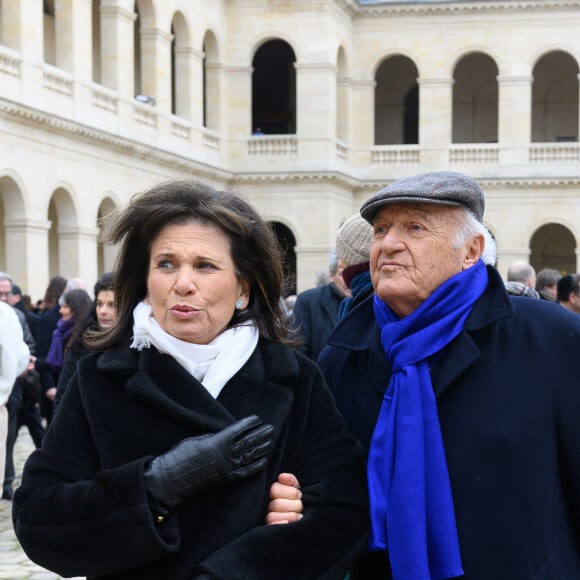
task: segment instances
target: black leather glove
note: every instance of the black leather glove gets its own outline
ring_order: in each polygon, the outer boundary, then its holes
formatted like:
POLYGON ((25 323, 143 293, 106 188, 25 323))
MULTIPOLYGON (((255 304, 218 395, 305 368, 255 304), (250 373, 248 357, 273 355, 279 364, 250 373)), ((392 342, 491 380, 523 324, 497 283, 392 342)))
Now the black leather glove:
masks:
POLYGON ((150 496, 154 501, 154 506, 162 515, 166 515, 170 510, 187 497, 231 480, 248 478, 260 472, 267 464, 267 456, 273 445, 274 427, 264 423, 256 416, 251 416, 238 421, 219 432, 185 439, 163 454, 154 459, 144 473, 145 487, 150 496))

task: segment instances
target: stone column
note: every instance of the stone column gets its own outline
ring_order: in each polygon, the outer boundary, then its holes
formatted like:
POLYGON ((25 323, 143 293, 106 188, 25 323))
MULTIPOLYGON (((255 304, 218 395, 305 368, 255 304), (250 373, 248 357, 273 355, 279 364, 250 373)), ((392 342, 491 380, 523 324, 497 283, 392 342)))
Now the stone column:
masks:
POLYGON ((175 114, 194 123, 194 116, 196 124, 200 124, 200 115, 196 112, 200 107, 200 100, 197 93, 200 92, 201 76, 197 69, 197 62, 196 51, 190 47, 180 47, 175 49, 175 74, 176 78, 174 83, 176 91, 175 97, 176 103, 176 109, 175 114))
POLYGON ((6 271, 12 275, 16 283, 26 289, 26 292, 34 296, 42 296, 46 288, 46 281, 49 277, 48 237, 51 221, 23 219, 8 219, 4 220, 6 259, 6 271))
POLYGON ((59 264, 60 274, 67 278, 76 277, 80 277, 89 285, 93 283, 97 277, 97 246, 98 228, 67 227, 63 226, 58 228, 58 240, 59 264))
POLYGON ((295 63, 296 75, 296 133, 299 139, 299 145, 300 157, 304 159, 314 158, 321 155, 330 158, 335 155, 336 147, 337 87, 337 67, 328 63, 295 63))
POLYGON ((500 164, 527 164, 529 160, 529 149, 531 140, 532 90, 533 77, 527 76, 498 76, 499 101, 498 106, 498 137, 500 164))
POLYGON ((375 115, 374 106, 374 92, 376 84, 375 80, 352 80, 350 84, 351 88, 351 104, 349 112, 350 126, 351 162, 355 165, 364 165, 368 166, 371 162, 371 149, 374 145, 374 119, 375 115))
POLYGON ((141 28, 141 69, 142 89, 144 94, 155 98, 158 111, 165 114, 171 114, 171 51, 173 35, 158 28, 141 28))
MULTIPOLYGON (((205 87, 203 87, 202 75, 203 71, 203 62, 200 62, 199 68, 200 72, 199 76, 200 80, 199 85, 201 88, 199 99, 199 110, 203 116, 203 102, 205 97, 205 126, 208 129, 219 133, 224 123, 222 105, 224 98, 222 94, 224 85, 224 67, 219 63, 205 63, 205 87), (205 90, 205 96, 202 91, 205 90)), ((203 121, 198 124, 203 125, 203 121)))
POLYGON ((446 166, 449 161, 449 151, 452 140, 453 92, 453 78, 419 78, 419 135, 420 161, 422 165, 431 166, 446 166))
POLYGON ((101 0, 100 12, 101 18, 101 77, 103 85, 117 91, 120 97, 132 101, 134 97, 134 57, 133 53, 134 41, 134 24, 136 17, 135 13, 116 5, 116 0, 101 0))
POLYGON ((56 0, 56 61, 58 66, 73 74, 75 79, 87 83, 92 82, 92 32, 91 28, 92 8, 90 0, 56 0))

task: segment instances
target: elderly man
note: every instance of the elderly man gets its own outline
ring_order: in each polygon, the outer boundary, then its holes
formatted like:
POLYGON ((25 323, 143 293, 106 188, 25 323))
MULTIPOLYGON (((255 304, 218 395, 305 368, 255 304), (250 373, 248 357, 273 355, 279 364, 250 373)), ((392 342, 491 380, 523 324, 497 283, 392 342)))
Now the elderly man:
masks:
POLYGON ((524 296, 534 298, 541 298, 535 288, 536 282, 536 274, 534 268, 529 264, 522 260, 516 260, 510 264, 507 274, 507 281, 505 285, 508 293, 515 296, 524 296))
POLYGON ((580 394, 575 377, 580 377, 580 321, 566 310, 546 301, 509 296, 497 271, 481 259, 491 239, 483 225, 484 195, 476 180, 455 172, 439 172, 402 179, 384 188, 364 203, 360 212, 374 227, 370 256, 370 269, 375 293, 338 324, 318 360, 348 426, 366 450, 372 525, 368 552, 353 575, 354 579, 428 580, 461 577, 471 580, 528 580, 532 578, 580 578, 580 394))

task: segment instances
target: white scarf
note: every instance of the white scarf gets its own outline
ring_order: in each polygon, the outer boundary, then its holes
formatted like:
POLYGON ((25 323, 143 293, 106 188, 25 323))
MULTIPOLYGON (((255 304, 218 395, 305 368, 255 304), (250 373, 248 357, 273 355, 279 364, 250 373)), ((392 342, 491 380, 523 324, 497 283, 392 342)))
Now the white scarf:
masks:
POLYGON ((133 311, 134 326, 131 347, 140 350, 153 346, 160 352, 170 355, 193 376, 198 379, 213 397, 217 398, 226 383, 242 368, 256 348, 260 336, 255 323, 250 322, 225 330, 207 345, 194 344, 179 339, 164 331, 153 316, 151 306, 141 301, 133 311))

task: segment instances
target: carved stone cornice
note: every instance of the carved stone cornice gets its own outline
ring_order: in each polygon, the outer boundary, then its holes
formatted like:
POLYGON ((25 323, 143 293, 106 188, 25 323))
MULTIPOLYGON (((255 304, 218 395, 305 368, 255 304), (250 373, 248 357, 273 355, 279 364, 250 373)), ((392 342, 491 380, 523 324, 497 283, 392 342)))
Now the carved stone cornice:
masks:
POLYGON ((137 158, 154 160, 161 166, 170 167, 188 174, 217 179, 230 180, 233 174, 219 168, 163 150, 103 131, 51 114, 4 99, 0 99, 0 115, 21 122, 98 145, 137 158))
POLYGON ((528 11, 533 10, 537 12, 542 11, 580 9, 580 0, 472 0, 466 1, 450 0, 442 2, 407 2, 400 0, 395 2, 386 2, 374 5, 365 4, 360 6, 359 15, 364 16, 370 15, 417 14, 430 15, 434 13, 489 13, 493 12, 528 11))
POLYGON ((351 190, 360 186, 360 180, 338 171, 321 171, 319 172, 291 172, 249 173, 236 173, 233 178, 232 184, 273 183, 289 183, 298 184, 327 183, 344 187, 351 190))

